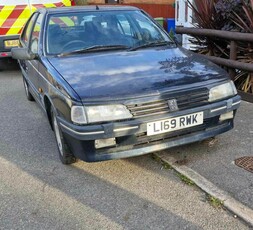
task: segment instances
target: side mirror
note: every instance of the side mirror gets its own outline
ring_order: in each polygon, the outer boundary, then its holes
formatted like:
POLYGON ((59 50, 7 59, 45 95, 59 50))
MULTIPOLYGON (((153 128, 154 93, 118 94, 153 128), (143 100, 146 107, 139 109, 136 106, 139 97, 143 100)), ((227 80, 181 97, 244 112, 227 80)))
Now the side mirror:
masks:
POLYGON ((12 58, 20 60, 32 60, 36 58, 36 55, 32 53, 26 48, 12 48, 11 52, 12 56, 12 58))

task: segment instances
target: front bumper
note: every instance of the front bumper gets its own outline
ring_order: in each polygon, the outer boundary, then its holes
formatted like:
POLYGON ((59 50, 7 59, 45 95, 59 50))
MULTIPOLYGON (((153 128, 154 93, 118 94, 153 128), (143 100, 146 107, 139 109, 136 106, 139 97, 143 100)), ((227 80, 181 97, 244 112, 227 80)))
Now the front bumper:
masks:
POLYGON ((89 162, 108 160, 136 156, 145 154, 181 145, 203 140, 207 138, 212 137, 225 132, 233 128, 233 119, 226 120, 221 122, 219 119, 220 115, 233 111, 234 111, 234 116, 240 104, 240 96, 234 96, 236 97, 203 106, 171 113, 165 115, 149 117, 141 120, 137 119, 127 121, 110 123, 98 125, 77 126, 69 123, 59 117, 57 118, 60 124, 62 132, 67 143, 75 156, 80 159, 89 162), (147 128, 147 123, 194 113, 202 111, 204 114, 204 124, 185 129, 157 135, 151 136, 146 136, 147 128), (94 140, 115 138, 117 143, 115 147, 108 147, 100 149, 96 149, 94 140))

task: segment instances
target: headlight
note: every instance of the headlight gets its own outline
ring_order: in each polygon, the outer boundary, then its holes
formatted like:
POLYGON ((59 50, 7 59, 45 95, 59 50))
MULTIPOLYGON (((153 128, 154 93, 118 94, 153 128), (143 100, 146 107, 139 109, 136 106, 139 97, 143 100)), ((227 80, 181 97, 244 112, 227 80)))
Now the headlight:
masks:
POLYGON ((73 106, 71 110, 71 118, 73 122, 79 124, 83 124, 99 122, 103 122, 117 120, 127 119, 132 118, 132 115, 128 109, 123 105, 105 105, 101 106, 84 106, 86 107, 78 106, 73 106))
POLYGON ((230 81, 230 82, 216 86, 210 89, 209 94, 209 100, 207 101, 211 102, 219 100, 227 97, 236 95, 237 93, 237 91, 234 85, 233 81, 230 81))

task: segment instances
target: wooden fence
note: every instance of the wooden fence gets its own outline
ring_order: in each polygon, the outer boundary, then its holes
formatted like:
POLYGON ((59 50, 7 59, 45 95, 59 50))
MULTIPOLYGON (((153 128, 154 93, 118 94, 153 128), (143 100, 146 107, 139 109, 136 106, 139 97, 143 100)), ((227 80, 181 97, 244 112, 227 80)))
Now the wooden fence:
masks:
POLYGON ((125 5, 129 5, 137 7, 142 9, 155 18, 156 17, 171 18, 175 18, 175 9, 174 5, 170 4, 154 4, 134 3, 130 3, 132 4, 127 4, 125 5))
MULTIPOLYGON (((207 29, 191 28, 181 27, 177 27, 176 29, 176 33, 179 34, 186 34, 199 36, 206 37, 213 37, 222 38, 230 41, 230 58, 228 59, 213 56, 201 55, 213 62, 220 65, 225 66, 229 68, 229 74, 232 80, 234 78, 236 74, 236 69, 244 70, 253 73, 253 63, 245 63, 238 61, 236 61, 237 57, 237 43, 238 41, 249 42, 253 43, 253 34, 249 33, 244 33, 225 31, 207 29)), ((243 91, 239 91, 240 94, 244 100, 249 101, 253 103, 253 94, 245 93, 243 91)))

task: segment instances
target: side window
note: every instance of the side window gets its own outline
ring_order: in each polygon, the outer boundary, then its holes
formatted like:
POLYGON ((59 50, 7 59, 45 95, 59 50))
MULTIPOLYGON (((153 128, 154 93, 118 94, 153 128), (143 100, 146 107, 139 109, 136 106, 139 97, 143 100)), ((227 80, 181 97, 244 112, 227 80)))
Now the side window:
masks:
POLYGON ((125 34, 131 36, 132 36, 132 32, 130 24, 126 17, 123 15, 117 15, 117 18, 124 33, 125 34))
POLYGON ((136 21, 139 25, 142 38, 143 41, 152 41, 157 39, 159 40, 163 40, 163 36, 162 35, 156 27, 148 22, 145 18, 145 20, 142 20, 136 19, 136 21))
POLYGON ((31 37, 31 47, 30 45, 32 53, 38 53, 38 46, 39 36, 41 29, 41 25, 43 16, 40 14, 38 17, 36 22, 33 28, 32 34, 31 37))
POLYGON ((28 46, 30 35, 32 29, 35 21, 38 15, 36 12, 29 21, 27 25, 26 23, 26 26, 22 34, 21 39, 24 43, 27 47, 28 46))

